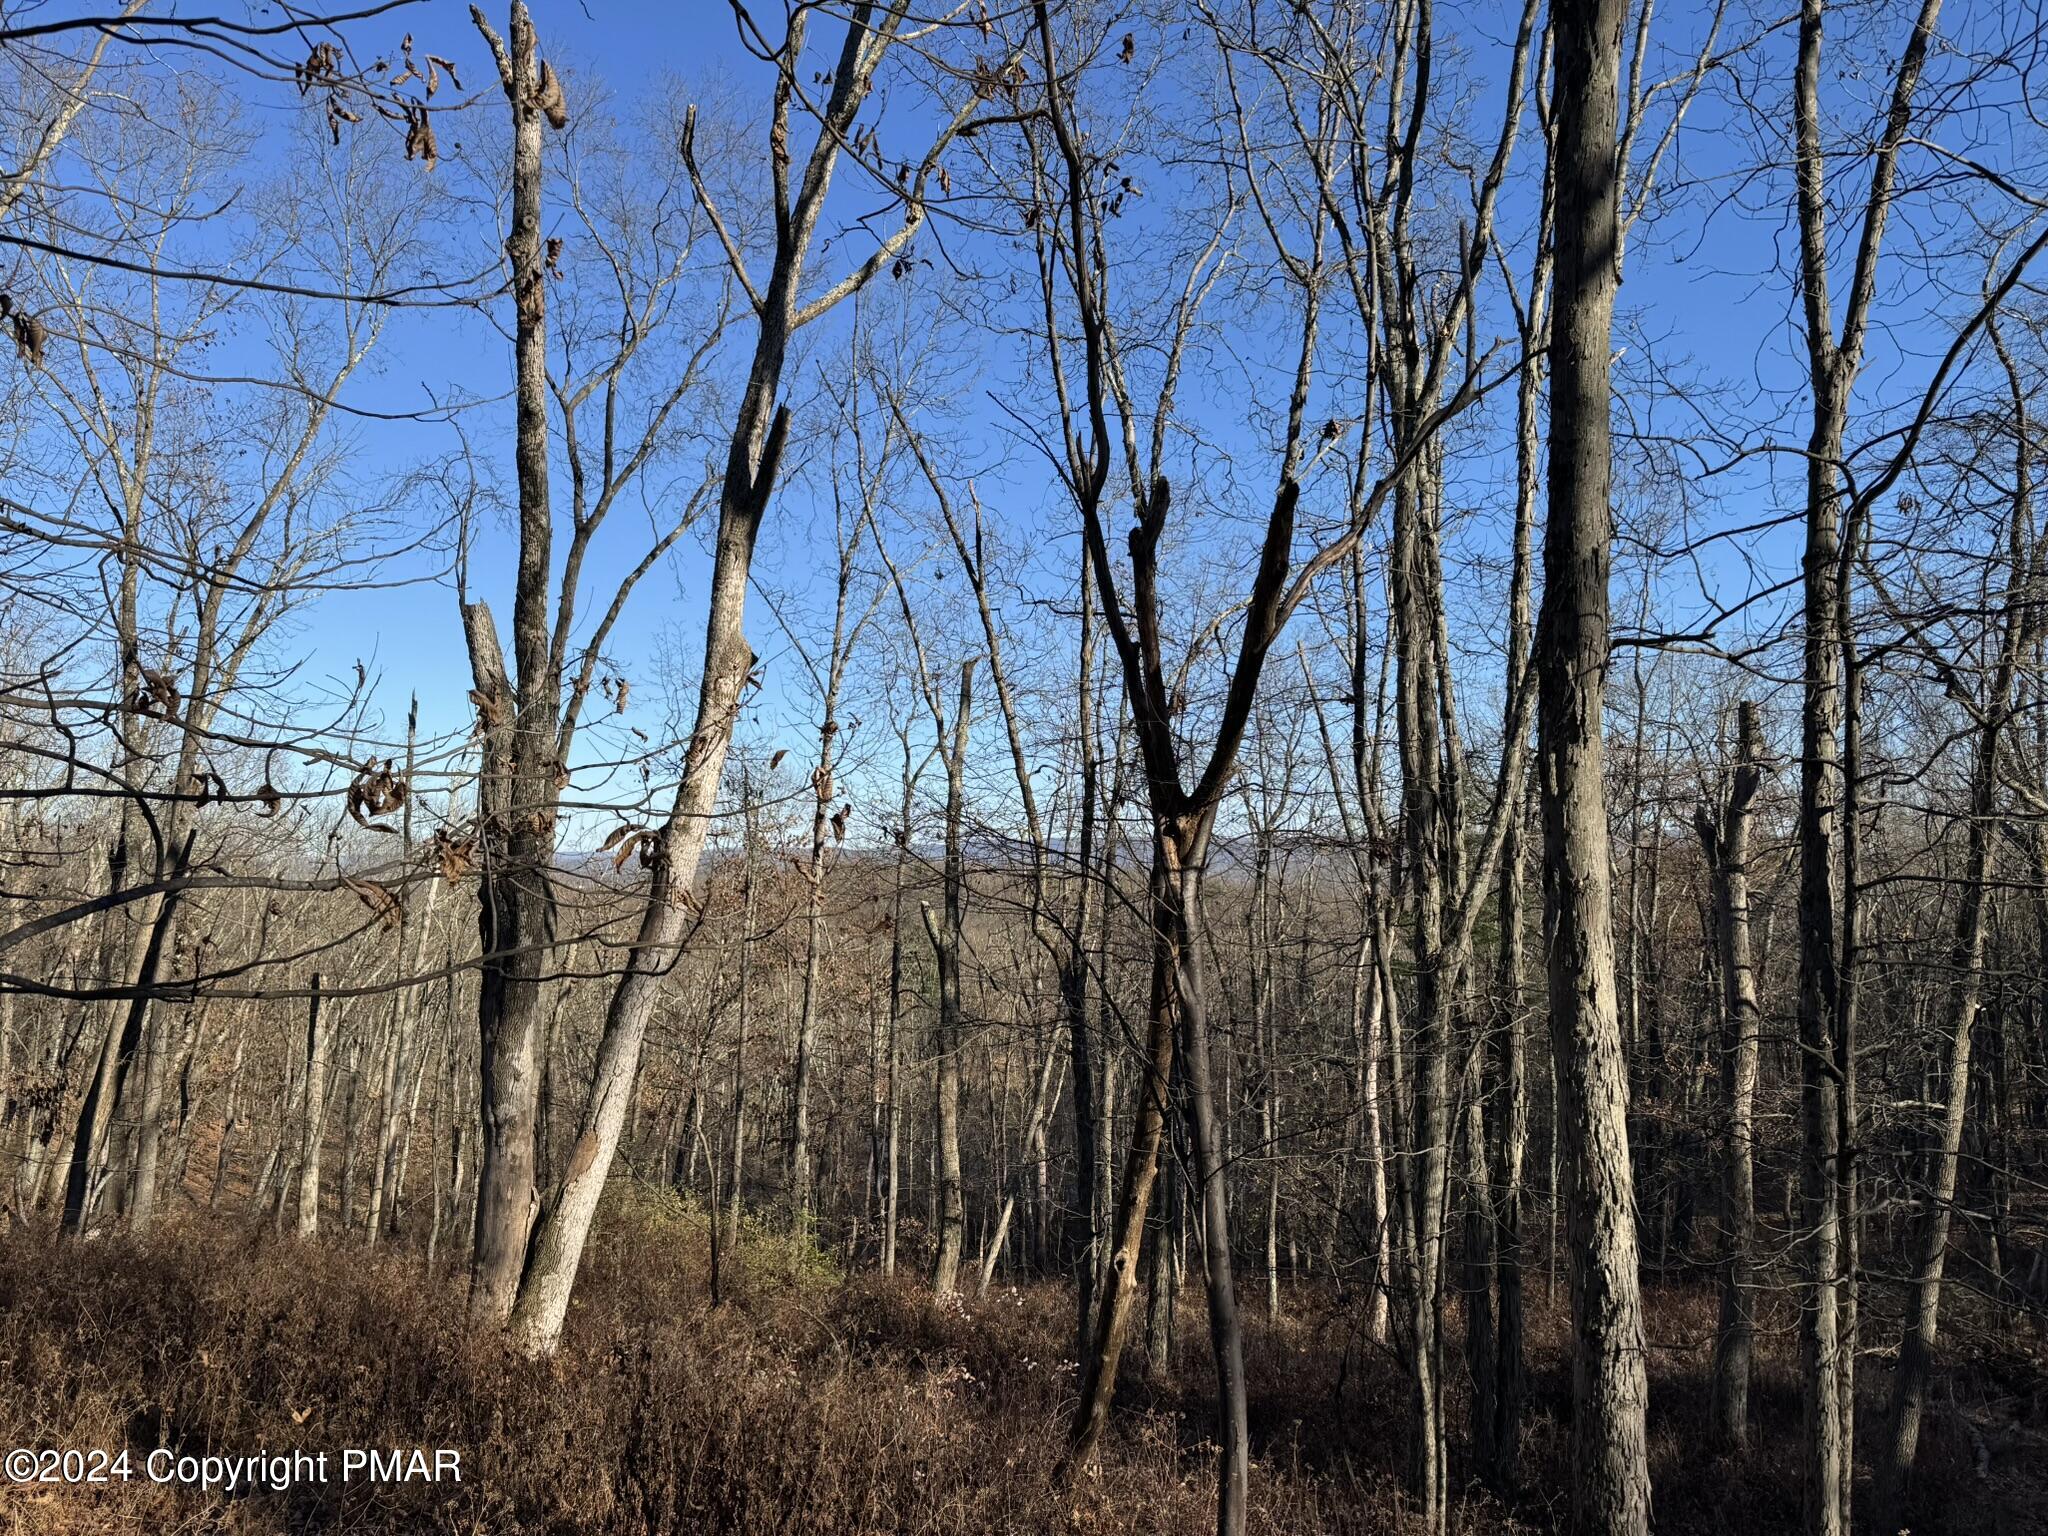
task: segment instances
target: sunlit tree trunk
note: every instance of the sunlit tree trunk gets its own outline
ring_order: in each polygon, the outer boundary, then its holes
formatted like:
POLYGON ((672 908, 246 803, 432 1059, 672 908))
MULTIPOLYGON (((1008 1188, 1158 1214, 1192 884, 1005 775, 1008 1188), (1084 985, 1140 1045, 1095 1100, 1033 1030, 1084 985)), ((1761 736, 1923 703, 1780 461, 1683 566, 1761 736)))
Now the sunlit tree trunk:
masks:
POLYGON ((1719 1312, 1712 1368, 1710 1423, 1722 1446, 1739 1449, 1748 1445, 1748 1405, 1754 1344, 1756 1208, 1754 1184, 1754 1099, 1757 1083, 1761 1018, 1756 977, 1751 958, 1749 872, 1752 806, 1763 772, 1760 710, 1754 702, 1739 705, 1736 757, 1727 792, 1719 808, 1699 807, 1695 815, 1712 883, 1713 936, 1720 987, 1720 1080, 1723 1102, 1722 1190, 1723 1222, 1719 1312))
POLYGON ((1584 1536, 1642 1536, 1651 1521, 1646 1430, 1647 1388, 1624 1062, 1617 1009, 1608 823, 1603 778, 1602 710, 1609 641, 1611 337, 1619 237, 1616 138, 1623 7, 1619 0, 1558 0, 1552 11, 1555 40, 1555 296, 1550 345, 1549 515, 1544 534, 1544 585, 1537 640, 1539 769, 1551 1015, 1570 1256, 1573 1353, 1572 1507, 1574 1529, 1584 1536))

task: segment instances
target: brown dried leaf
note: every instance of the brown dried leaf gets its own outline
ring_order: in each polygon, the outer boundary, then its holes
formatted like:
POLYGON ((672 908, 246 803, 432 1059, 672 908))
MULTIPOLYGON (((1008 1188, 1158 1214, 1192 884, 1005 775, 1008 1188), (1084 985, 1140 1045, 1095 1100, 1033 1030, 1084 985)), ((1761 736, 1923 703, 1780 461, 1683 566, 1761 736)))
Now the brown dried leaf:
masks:
POLYGON ((395 893, 378 882, 343 876, 341 883, 363 901, 386 930, 399 928, 403 920, 403 907, 395 893))
POLYGON ((366 761, 347 791, 346 801, 349 814, 357 823, 371 830, 389 833, 399 830, 389 825, 371 821, 368 817, 384 815, 402 809, 408 797, 407 784, 393 772, 395 760, 380 760, 374 757, 366 761))
POLYGON ((405 147, 407 161, 418 157, 426 171, 432 171, 438 162, 438 149, 427 110, 423 104, 408 104, 405 113, 407 131, 405 147))
POLYGON ((443 879, 453 883, 474 871, 476 842, 473 838, 458 839, 441 830, 435 833, 434 846, 443 879))
POLYGON ((558 131, 565 129, 568 121, 565 97, 559 80, 549 63, 544 60, 541 65, 539 82, 534 104, 546 117, 551 126, 558 131))

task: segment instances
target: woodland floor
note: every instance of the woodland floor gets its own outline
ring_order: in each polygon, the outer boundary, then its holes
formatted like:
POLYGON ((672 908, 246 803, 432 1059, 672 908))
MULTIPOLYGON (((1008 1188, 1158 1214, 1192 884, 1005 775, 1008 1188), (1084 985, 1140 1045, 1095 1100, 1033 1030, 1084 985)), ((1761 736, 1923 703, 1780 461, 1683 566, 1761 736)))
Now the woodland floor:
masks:
MULTIPOLYGON (((567 1344, 552 1362, 525 1362, 464 1329, 458 1279, 424 1275, 418 1256, 193 1224, 146 1240, 57 1245, 40 1232, 0 1235, 0 1445, 216 1452, 459 1447, 461 1484, 326 1485, 220 1498, 134 1480, 102 1489, 0 1487, 0 1532, 782 1533, 1201 1532, 1213 1523, 1206 1342, 1199 1291, 1187 1293, 1173 1383, 1148 1383, 1128 1368, 1100 1474, 1068 1487, 1054 1473, 1072 1393, 1069 1293, 1057 1284, 992 1289, 986 1300, 936 1303, 919 1283, 846 1276, 771 1239, 743 1246, 720 1307, 709 1305, 703 1222, 670 1200, 640 1194, 611 1202, 588 1257, 567 1344)), ((1247 1347, 1255 1457, 1251 1529, 1281 1533, 1401 1531, 1407 1395, 1396 1362, 1357 1338, 1353 1303, 1301 1286, 1278 1325, 1253 1316, 1247 1347)), ((1659 1532, 1796 1531, 1799 1415, 1787 1328, 1771 1328, 1755 1389, 1756 1449, 1739 1461, 1706 1452, 1704 1373, 1713 1299, 1701 1291, 1651 1291, 1651 1455, 1659 1532)), ((2039 1335, 1986 1329, 1938 1386, 1912 1508, 1872 1529, 1939 1534, 2048 1532, 2048 1382, 2039 1335), (2013 1426, 1984 1435, 1985 1412, 2013 1426)), ((1464 1496, 1453 1524, 1463 1532, 1553 1531, 1563 1525, 1569 1384, 1558 1310, 1532 1275, 1530 1416, 1520 1497, 1464 1496)), ((1865 1385, 1882 1391, 1882 1360, 1871 1361, 1865 1385)), ((1871 1395, 1860 1432, 1876 1433, 1871 1395)))

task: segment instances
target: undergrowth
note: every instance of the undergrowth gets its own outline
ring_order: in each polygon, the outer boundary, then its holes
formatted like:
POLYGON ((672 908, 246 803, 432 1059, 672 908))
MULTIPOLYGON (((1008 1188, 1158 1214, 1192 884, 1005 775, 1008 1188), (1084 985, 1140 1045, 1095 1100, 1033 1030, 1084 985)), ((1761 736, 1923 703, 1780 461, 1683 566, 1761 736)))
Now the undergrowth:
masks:
MULTIPOLYGON (((460 1277, 426 1274, 415 1254, 340 1242, 301 1243, 258 1231, 175 1225, 148 1239, 59 1244, 33 1231, 0 1236, 0 1451, 14 1446, 226 1454, 355 1448, 460 1450, 461 1483, 300 1482, 287 1489, 203 1493, 142 1478, 98 1488, 0 1488, 0 1528, 10 1531, 525 1533, 1199 1532, 1214 1523, 1209 1369, 1200 1293, 1184 1297, 1178 1353, 1164 1381, 1131 1360, 1098 1471, 1064 1478, 1058 1460, 1075 1393, 1070 1292, 1053 1282, 936 1300, 919 1281, 845 1272, 806 1238, 748 1223, 722 1254, 719 1305, 710 1300, 708 1212, 668 1192, 620 1188, 608 1200, 587 1256, 564 1347, 554 1359, 529 1362, 466 1326, 460 1277)), ((1246 1348, 1255 1448, 1250 1529, 1269 1533, 1400 1532, 1408 1414, 1405 1382, 1389 1350, 1359 1337, 1356 1306, 1321 1289, 1299 1289, 1281 1320, 1253 1319, 1246 1348)), ((1703 1448, 1709 1297, 1653 1297, 1651 1446, 1659 1531, 1730 1532, 1797 1528, 1798 1395, 1784 1338, 1766 1350, 1757 1381, 1758 1447, 1738 1463, 1703 1448)), ((1454 1462, 1454 1530, 1547 1532, 1566 1525, 1568 1374, 1561 1318, 1532 1293, 1530 1406, 1520 1489, 1510 1497, 1481 1492, 1454 1462)), ((2020 1482, 1972 1476, 1969 1449, 1935 1426, 1928 1438, 1916 1532, 2023 1531, 2039 1506, 2020 1482)), ((1453 1369, 1452 1441, 1464 1443, 1453 1369)))

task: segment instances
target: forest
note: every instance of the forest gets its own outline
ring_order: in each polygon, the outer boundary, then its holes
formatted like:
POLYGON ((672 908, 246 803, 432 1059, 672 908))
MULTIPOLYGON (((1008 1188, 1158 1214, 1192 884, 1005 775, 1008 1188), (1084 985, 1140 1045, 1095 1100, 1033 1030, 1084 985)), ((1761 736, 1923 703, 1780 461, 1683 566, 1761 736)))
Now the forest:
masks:
POLYGON ((589 0, 0 0, 0 1528, 10 1532, 1565 1533, 2048 1532, 2048 491, 2048 22, 2023 0, 1478 0, 589 0))

